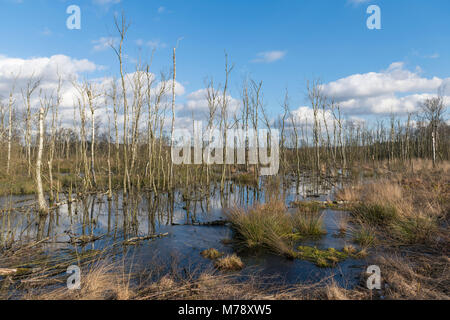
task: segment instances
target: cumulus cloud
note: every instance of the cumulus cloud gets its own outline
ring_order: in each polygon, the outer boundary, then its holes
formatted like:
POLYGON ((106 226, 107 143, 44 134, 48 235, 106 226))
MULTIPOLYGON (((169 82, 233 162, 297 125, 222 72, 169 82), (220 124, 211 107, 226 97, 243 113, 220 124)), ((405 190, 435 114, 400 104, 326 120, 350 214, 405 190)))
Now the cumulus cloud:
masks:
POLYGON ((41 88, 47 92, 55 91, 58 85, 59 78, 67 80, 75 80, 83 73, 96 71, 100 68, 94 63, 86 59, 79 60, 63 55, 56 55, 49 57, 40 57, 27 59, 6 57, 0 55, 0 96, 4 97, 8 96, 14 82, 16 83, 16 94, 20 100, 20 93, 25 87, 30 78, 41 80, 41 88))
POLYGON ((421 76, 421 69, 417 67, 415 71, 407 70, 403 62, 394 62, 387 69, 379 72, 371 72, 363 74, 355 74, 323 85, 322 88, 326 96, 331 97, 340 103, 344 111, 360 114, 373 114, 404 113, 416 111, 419 104, 424 100, 436 94, 439 88, 443 87, 446 83, 450 83, 450 78, 442 79, 437 77, 427 78, 421 76))
MULTIPOLYGON (((307 106, 302 106, 297 109, 291 112, 295 125, 298 126, 304 125, 305 126, 310 127, 313 125, 314 121, 314 112, 312 108, 307 106)), ((323 122, 324 118, 327 123, 332 123, 334 120, 334 118, 330 111, 325 111, 325 115, 323 111, 324 110, 319 110, 318 117, 319 121, 323 122)))
MULTIPOLYGON (((207 96, 207 89, 200 89, 191 93, 186 96, 186 102, 182 104, 177 107, 177 116, 192 119, 192 115, 197 120, 203 120, 209 118, 209 106, 207 96)), ((235 114, 239 109, 240 105, 240 101, 232 97, 231 95, 226 95, 227 103, 227 109, 230 115, 235 114)), ((222 106, 222 96, 220 95, 216 102, 218 106, 222 106)), ((221 111, 217 111, 218 114, 221 111)))
MULTIPOLYGON (((19 116, 24 109, 22 94, 31 78, 35 81, 40 79, 40 86, 33 94, 31 101, 33 111, 40 105, 39 95, 42 89, 42 96, 55 97, 60 77, 62 81, 62 85, 60 93, 61 97, 59 112, 61 124, 65 127, 70 127, 79 120, 78 110, 74 112, 74 106, 77 107, 78 100, 81 96, 77 88, 83 86, 81 78, 94 71, 102 68, 89 60, 79 60, 63 55, 57 55, 49 57, 31 58, 27 59, 19 58, 12 58, 0 55, 0 99, 7 99, 14 82, 15 84, 14 96, 15 104, 14 108, 19 116)), ((133 104, 136 79, 140 78, 142 85, 141 96, 146 98, 147 83, 147 75, 143 72, 134 72, 125 74, 125 84, 127 88, 127 98, 130 105, 133 104)), ((116 86, 118 90, 118 99, 121 100, 121 80, 105 77, 90 80, 94 93, 100 94, 111 90, 112 81, 117 81, 116 86)), ((151 92, 154 97, 164 86, 165 90, 160 104, 166 104, 170 101, 172 86, 172 81, 159 81, 154 74, 148 74, 152 84, 151 92)), ((99 95, 94 102, 97 108, 96 115, 98 123, 106 123, 108 119, 104 96, 99 95)), ((181 96, 185 94, 185 87, 180 83, 175 81, 175 96, 181 96)), ((119 124, 123 125, 123 114, 118 115, 119 124)))
POLYGON ((49 57, 37 57, 25 59, 21 58, 14 58, 0 55, 0 98, 7 98, 14 84, 15 88, 13 97, 15 102, 14 109, 19 116, 24 107, 22 94, 30 80, 36 81, 40 80, 40 85, 31 98, 31 106, 33 110, 40 105, 39 94, 49 97, 56 94, 60 77, 62 81, 61 96, 60 118, 63 124, 73 123, 73 109, 74 99, 77 94, 76 89, 72 86, 72 81, 77 81, 83 73, 88 73, 101 69, 96 64, 86 59, 79 60, 63 55, 56 55, 49 57))

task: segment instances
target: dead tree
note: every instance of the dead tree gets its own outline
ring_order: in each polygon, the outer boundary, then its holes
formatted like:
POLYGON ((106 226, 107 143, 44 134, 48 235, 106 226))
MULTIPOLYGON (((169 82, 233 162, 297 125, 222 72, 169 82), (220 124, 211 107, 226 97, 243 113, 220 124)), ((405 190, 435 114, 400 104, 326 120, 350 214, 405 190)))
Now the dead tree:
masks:
POLYGON ((442 121, 442 117, 446 109, 443 100, 443 98, 440 93, 437 97, 430 98, 425 100, 420 106, 422 111, 425 118, 428 122, 431 133, 432 155, 433 166, 436 167, 436 153, 438 142, 438 130, 439 126, 442 121))
POLYGON ((41 105, 39 111, 39 132, 38 147, 38 151, 36 161, 36 178, 35 176, 36 181, 38 201, 39 213, 44 215, 48 213, 48 206, 46 201, 44 195, 42 180, 41 174, 42 158, 44 146, 44 137, 45 133, 44 130, 44 126, 46 111, 47 106, 45 106, 45 102, 41 98, 41 105))
MULTIPOLYGON (((173 48, 173 68, 172 89, 172 100, 171 109, 172 113, 171 126, 171 151, 173 148, 174 131, 175 117, 175 102, 176 94, 175 96, 176 75, 176 48, 173 48)), ((170 161, 169 182, 169 189, 172 189, 173 185, 173 161, 170 161)))
POLYGON ((323 93, 322 93, 320 81, 316 80, 311 83, 309 81, 307 85, 308 97, 310 101, 313 112, 314 121, 313 126, 313 137, 315 153, 315 167, 318 174, 320 171, 320 135, 321 137, 320 129, 320 125, 318 115, 319 117, 319 109, 321 108, 325 101, 323 93))
POLYGON ((129 26, 126 21, 124 13, 122 12, 120 23, 117 17, 115 17, 115 26, 119 35, 120 40, 117 49, 113 43, 109 44, 114 51, 117 57, 119 62, 121 82, 122 88, 122 93, 124 117, 124 130, 123 134, 124 162, 123 186, 124 200, 127 193, 129 181, 128 162, 128 136, 127 121, 128 109, 127 92, 125 80, 125 76, 123 68, 123 46, 129 26))
POLYGON ((31 124, 32 118, 31 103, 31 99, 33 92, 40 86, 41 79, 35 79, 32 75, 27 84, 25 90, 22 90, 22 94, 26 107, 26 111, 25 126, 26 124, 25 133, 25 137, 26 151, 28 167, 28 175, 31 176, 31 170, 32 166, 31 161, 31 124))
POLYGON ((8 139, 7 160, 7 175, 9 175, 10 171, 11 153, 12 133, 12 124, 13 108, 14 102, 15 102, 13 97, 15 89, 17 78, 18 77, 15 77, 9 96, 9 101, 8 106, 9 108, 8 113, 9 111, 8 118, 9 116, 8 123, 8 139))

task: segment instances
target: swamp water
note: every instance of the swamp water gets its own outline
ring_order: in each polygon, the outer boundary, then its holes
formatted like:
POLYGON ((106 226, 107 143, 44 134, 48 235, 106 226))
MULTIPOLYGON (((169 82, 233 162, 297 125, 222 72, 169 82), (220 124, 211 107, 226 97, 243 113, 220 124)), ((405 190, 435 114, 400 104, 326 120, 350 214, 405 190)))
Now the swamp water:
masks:
MULTIPOLYGON (((172 200, 166 195, 155 196, 151 193, 142 193, 138 196, 128 198, 125 205, 121 193, 115 194, 112 201, 108 201, 106 195, 91 195, 74 202, 70 205, 64 204, 44 218, 40 218, 33 210, 34 196, 16 196, 0 198, 0 207, 3 211, 0 221, 0 230, 4 239, 13 237, 15 241, 34 241, 45 238, 45 252, 50 257, 63 259, 77 252, 80 254, 99 251, 107 251, 111 260, 124 265, 126 269, 135 272, 156 267, 163 273, 174 268, 187 272, 215 269, 212 261, 204 258, 199 253, 205 249, 214 248, 226 254, 237 252, 246 266, 242 271, 233 273, 239 279, 257 275, 257 279, 263 283, 281 284, 314 283, 331 277, 342 286, 349 288, 357 284, 366 264, 366 260, 349 258, 338 263, 333 268, 319 268, 314 263, 300 259, 290 260, 267 252, 247 250, 238 252, 233 243, 229 244, 223 239, 233 239, 233 232, 229 225, 217 223, 225 219, 224 211, 235 206, 248 207, 265 200, 265 193, 253 187, 236 185, 231 183, 227 186, 225 194, 221 197, 218 188, 212 189, 209 197, 188 200, 180 192, 174 193, 172 200), (136 237, 143 237, 156 234, 165 234, 162 237, 126 245, 124 241, 136 237), (83 243, 70 241, 83 237, 97 239, 83 243), (9 207, 21 207, 22 209, 4 211, 9 207), (218 225, 202 225, 211 221, 218 225)), ((293 201, 313 200, 318 201, 332 200, 333 188, 332 184, 324 182, 318 184, 306 177, 299 183, 294 183, 280 190, 280 194, 285 200, 288 208, 293 201)), ((301 241, 301 245, 316 247, 320 249, 334 248, 341 251, 345 245, 352 243, 349 235, 338 237, 339 230, 338 223, 340 216, 349 213, 328 209, 324 209, 323 214, 324 229, 328 233, 319 239, 301 241)))

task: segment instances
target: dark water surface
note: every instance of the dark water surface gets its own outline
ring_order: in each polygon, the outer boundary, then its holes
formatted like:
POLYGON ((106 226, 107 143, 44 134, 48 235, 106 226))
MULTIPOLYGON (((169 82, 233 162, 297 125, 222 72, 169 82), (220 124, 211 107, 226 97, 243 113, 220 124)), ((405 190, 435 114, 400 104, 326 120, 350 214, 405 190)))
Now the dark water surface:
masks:
MULTIPOLYGON (((94 195, 86 197, 69 205, 64 204, 43 220, 35 213, 32 205, 35 200, 33 196, 16 196, 0 198, 0 209, 11 207, 22 207, 21 211, 11 210, 0 217, 0 228, 3 238, 28 241, 50 237, 46 249, 50 255, 62 255, 75 250, 79 252, 109 248, 113 259, 122 262, 134 270, 149 268, 156 265, 168 270, 175 264, 181 270, 201 270, 213 268, 213 263, 199 255, 202 250, 213 248, 226 253, 237 252, 232 244, 225 245, 221 240, 234 238, 230 226, 203 226, 194 224, 225 219, 223 210, 235 206, 250 206, 258 202, 264 202, 266 195, 252 187, 229 184, 225 195, 221 196, 217 189, 211 189, 210 196, 202 198, 198 195, 183 196, 181 192, 174 193, 172 200, 166 195, 157 196, 152 193, 143 193, 131 198, 124 205, 121 193, 115 194, 112 201, 108 201, 106 195, 94 195), (123 241, 133 237, 169 233, 165 237, 140 242, 136 245, 123 245, 123 241), (102 238, 83 246, 71 244, 70 239, 81 235, 97 236, 102 238)), ((238 252, 246 266, 238 275, 244 277, 257 274, 268 282, 292 284, 302 282, 316 282, 331 276, 342 286, 350 287, 357 283, 363 268, 366 264, 365 260, 348 259, 339 263, 333 268, 318 268, 311 262, 300 260, 290 260, 267 252, 238 252)), ((332 200, 333 186, 328 183, 317 184, 306 178, 299 184, 293 183, 289 188, 280 188, 280 195, 289 206, 292 201, 301 200, 332 200)), ((318 240, 310 240, 301 244, 326 249, 332 247, 340 250, 347 244, 351 243, 349 237, 337 237, 339 217, 348 213, 326 209, 324 213, 324 224, 327 234, 318 240)))

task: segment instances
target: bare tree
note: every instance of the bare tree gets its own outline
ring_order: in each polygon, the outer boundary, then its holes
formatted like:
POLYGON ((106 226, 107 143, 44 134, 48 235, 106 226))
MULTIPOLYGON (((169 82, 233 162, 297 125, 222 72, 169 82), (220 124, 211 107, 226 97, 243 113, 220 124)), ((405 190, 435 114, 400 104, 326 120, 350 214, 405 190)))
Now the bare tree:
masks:
POLYGON ((429 127, 431 131, 432 149, 432 154, 433 166, 437 165, 436 164, 436 153, 438 142, 438 130, 439 126, 442 121, 442 117, 445 112, 446 107, 445 107, 442 95, 439 93, 437 97, 430 98, 425 100, 420 106, 424 115, 425 119, 429 122, 429 127))
POLYGON ((325 98, 322 92, 321 88, 321 84, 319 80, 316 80, 311 83, 309 81, 307 84, 308 97, 310 101, 313 112, 314 119, 313 128, 313 136, 315 151, 315 166, 318 174, 320 171, 320 140, 321 132, 320 134, 319 112, 320 109, 325 102, 325 98))
MULTIPOLYGON (((173 50, 173 68, 172 89, 172 97, 171 110, 172 114, 171 125, 171 145, 170 143, 171 149, 173 146, 174 129, 175 119, 175 102, 176 94, 175 96, 176 75, 176 47, 174 47, 173 50)), ((173 186, 173 161, 170 161, 169 182, 169 188, 170 190, 173 186)))
POLYGON ((49 153, 48 166, 49 170, 50 188, 50 202, 54 202, 54 198, 53 169, 53 162, 55 154, 56 134, 56 127, 58 119, 58 109, 61 102, 61 87, 62 83, 61 78, 59 78, 56 96, 56 100, 54 103, 50 100, 52 112, 51 129, 51 135, 49 153))
POLYGON ((48 99, 44 98, 43 100, 41 97, 41 105, 39 111, 39 132, 38 147, 38 151, 36 161, 36 181, 38 201, 39 210, 40 214, 48 214, 48 206, 46 201, 44 195, 42 180, 41 174, 42 158, 44 146, 44 136, 45 134, 44 129, 44 125, 46 113, 48 109, 48 99))
POLYGON ((88 104, 91 114, 91 167, 90 169, 94 185, 95 187, 97 183, 95 171, 95 113, 96 109, 95 100, 101 95, 95 92, 92 83, 86 82, 84 86, 84 90, 87 96, 88 100, 88 104))
POLYGON ((27 83, 25 90, 22 90, 22 94, 26 107, 26 117, 25 122, 26 120, 25 139, 26 149, 28 164, 28 175, 31 176, 31 167, 32 169, 31 160, 31 120, 32 116, 31 105, 31 99, 33 92, 40 86, 41 79, 35 79, 33 75, 32 75, 27 83))
POLYGON ((121 19, 120 23, 116 15, 115 20, 115 26, 120 37, 120 41, 118 47, 116 48, 114 43, 109 44, 114 51, 118 59, 120 68, 120 74, 122 87, 122 91, 124 119, 123 145, 124 151, 124 163, 123 190, 125 196, 127 193, 128 186, 127 182, 129 182, 128 175, 129 177, 128 168, 128 154, 127 150, 128 146, 128 138, 127 119, 128 111, 127 92, 125 80, 125 76, 123 68, 123 47, 126 36, 128 30, 130 25, 126 21, 125 15, 122 11, 121 19))
POLYGON ((8 116, 9 116, 8 123, 8 142, 7 161, 7 174, 8 176, 10 172, 11 152, 12 132, 12 124, 13 108, 14 102, 15 102, 13 97, 18 76, 17 75, 14 79, 12 87, 9 96, 9 100, 8 107, 9 105, 8 116))

